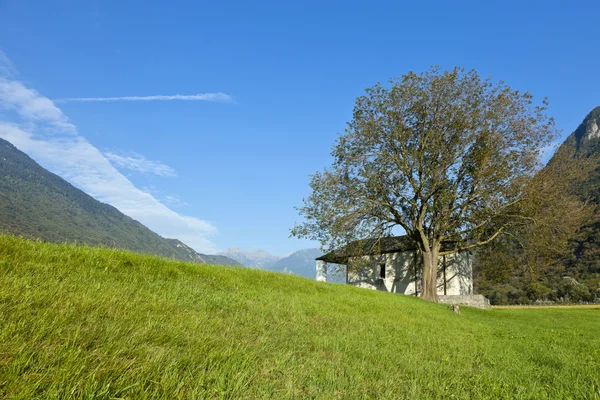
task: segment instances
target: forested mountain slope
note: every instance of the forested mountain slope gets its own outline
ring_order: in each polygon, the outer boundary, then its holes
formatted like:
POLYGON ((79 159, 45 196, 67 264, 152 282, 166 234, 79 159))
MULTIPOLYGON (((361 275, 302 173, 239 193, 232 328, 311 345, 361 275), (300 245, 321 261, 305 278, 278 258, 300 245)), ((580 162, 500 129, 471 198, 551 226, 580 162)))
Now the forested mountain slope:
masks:
POLYGON ((58 176, 46 170, 6 140, 0 139, 0 233, 7 233, 54 242, 73 242, 121 248, 143 253, 153 254, 190 261, 219 263, 230 265, 240 264, 226 257, 209 256, 198 253, 177 240, 166 239, 155 233, 137 221, 125 215, 114 207, 96 200, 58 176))
MULTIPOLYGON (((572 240, 566 253, 559 257, 534 280, 528 279, 517 266, 510 275, 499 279, 486 271, 476 271, 475 276, 479 292, 490 298, 492 304, 520 304, 543 300, 563 302, 591 302, 600 299, 600 207, 600 168, 592 173, 584 182, 572 184, 572 190, 580 199, 597 207, 595 213, 587 223, 580 228, 578 238, 572 240)), ((600 157, 600 107, 596 107, 588 114, 577 128, 565 141, 561 146, 572 148, 576 157, 600 157)), ((506 246, 497 246, 507 254, 520 251, 518 244, 512 247, 510 243, 506 246)), ((504 254, 499 254, 495 261, 496 268, 503 270, 504 254)))

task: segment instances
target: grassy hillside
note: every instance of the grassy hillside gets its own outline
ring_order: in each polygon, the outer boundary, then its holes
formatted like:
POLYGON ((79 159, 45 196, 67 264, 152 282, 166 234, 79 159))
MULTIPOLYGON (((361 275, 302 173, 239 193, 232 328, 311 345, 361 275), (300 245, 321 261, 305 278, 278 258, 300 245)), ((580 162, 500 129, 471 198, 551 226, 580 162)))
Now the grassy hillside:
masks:
POLYGON ((132 398, 452 398, 596 398, 600 397, 600 308, 586 309, 482 310, 463 308, 460 315, 449 312, 445 306, 426 303, 417 298, 321 283, 298 277, 262 271, 179 262, 113 250, 40 243, 0 235, 0 398, 132 398))

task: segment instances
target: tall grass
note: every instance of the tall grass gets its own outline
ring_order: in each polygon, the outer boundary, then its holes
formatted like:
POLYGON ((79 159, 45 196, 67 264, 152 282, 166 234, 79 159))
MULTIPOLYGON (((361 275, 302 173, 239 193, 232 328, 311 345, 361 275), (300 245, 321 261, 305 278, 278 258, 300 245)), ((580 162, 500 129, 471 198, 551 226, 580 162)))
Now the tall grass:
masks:
POLYGON ((114 250, 41 243, 0 235, 0 398, 93 398, 97 399, 206 398, 547 398, 600 399, 600 307, 583 309, 483 310, 463 308, 460 315, 449 312, 445 306, 426 303, 416 298, 322 283, 292 276, 247 269, 185 263, 114 250))

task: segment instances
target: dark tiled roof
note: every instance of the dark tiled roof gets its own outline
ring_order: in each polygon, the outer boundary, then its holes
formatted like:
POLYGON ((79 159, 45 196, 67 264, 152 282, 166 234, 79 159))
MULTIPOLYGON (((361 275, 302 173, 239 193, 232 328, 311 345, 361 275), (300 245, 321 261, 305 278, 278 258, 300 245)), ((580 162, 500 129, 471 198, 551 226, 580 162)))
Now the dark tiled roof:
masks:
MULTIPOLYGON (((417 249, 415 242, 408 236, 395 236, 372 239, 359 240, 352 242, 345 246, 328 253, 315 259, 330 263, 345 264, 348 262, 348 258, 369 255, 413 251, 417 249)), ((457 243, 448 242, 444 242, 442 246, 445 249, 455 248, 457 243)))
POLYGON ((341 248, 328 253, 316 259, 332 263, 346 264, 349 257, 388 253, 397 252, 402 252, 416 249, 416 245, 410 237, 406 236, 395 236, 376 239, 371 239, 359 240, 352 242, 341 248))

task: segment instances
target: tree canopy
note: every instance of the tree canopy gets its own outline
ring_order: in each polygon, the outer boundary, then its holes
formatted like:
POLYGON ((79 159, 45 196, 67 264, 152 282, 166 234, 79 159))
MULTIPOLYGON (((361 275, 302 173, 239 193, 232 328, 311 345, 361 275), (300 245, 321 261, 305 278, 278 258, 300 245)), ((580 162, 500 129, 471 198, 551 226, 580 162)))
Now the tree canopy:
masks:
POLYGON ((410 72, 398 79, 391 79, 389 88, 377 83, 356 100, 352 118, 344 133, 340 134, 332 150, 333 164, 322 172, 318 172, 311 177, 311 194, 298 210, 305 221, 292 229, 292 235, 319 240, 325 249, 333 249, 356 239, 385 237, 400 228, 414 240, 422 256, 422 297, 437 302, 436 282, 439 256, 469 249, 491 242, 514 226, 522 226, 545 201, 537 195, 550 192, 536 190, 534 178, 541 167, 540 154, 557 135, 554 120, 546 115, 547 100, 536 103, 530 93, 514 90, 502 82, 494 83, 490 78, 482 79, 476 71, 457 68, 446 72, 434 67, 421 74, 410 72), (441 248, 442 242, 455 243, 451 249, 441 248))

